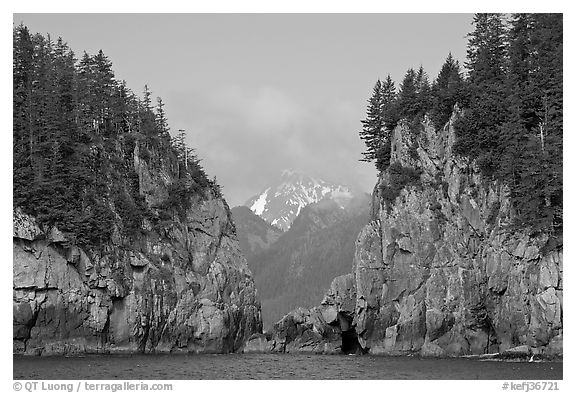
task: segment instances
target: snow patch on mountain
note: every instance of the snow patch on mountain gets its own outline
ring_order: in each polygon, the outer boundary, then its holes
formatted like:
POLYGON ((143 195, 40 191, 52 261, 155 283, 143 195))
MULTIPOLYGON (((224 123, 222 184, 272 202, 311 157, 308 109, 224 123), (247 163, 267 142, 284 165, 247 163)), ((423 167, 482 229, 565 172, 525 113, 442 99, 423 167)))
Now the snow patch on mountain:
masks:
POLYGON ((255 214, 260 215, 263 213, 266 206, 267 200, 267 195, 270 189, 270 187, 263 192, 253 204, 250 208, 255 214))
POLYGON ((283 170, 278 183, 267 188, 262 192, 247 201, 245 205, 249 207, 253 212, 261 217, 268 222, 280 228, 285 231, 289 229, 293 221, 305 206, 319 201, 326 198, 334 199, 343 209, 346 204, 354 195, 348 186, 331 183, 294 170, 283 170))

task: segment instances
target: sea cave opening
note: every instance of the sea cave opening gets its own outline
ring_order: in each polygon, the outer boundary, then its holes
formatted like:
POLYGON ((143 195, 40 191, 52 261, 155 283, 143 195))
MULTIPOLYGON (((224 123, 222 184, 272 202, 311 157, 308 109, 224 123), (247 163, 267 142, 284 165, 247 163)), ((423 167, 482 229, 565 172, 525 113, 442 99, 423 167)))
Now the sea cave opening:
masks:
POLYGON ((345 313, 339 312, 338 317, 341 333, 341 349, 344 354, 362 354, 363 350, 358 340, 358 337, 355 329, 352 323, 353 317, 345 313))

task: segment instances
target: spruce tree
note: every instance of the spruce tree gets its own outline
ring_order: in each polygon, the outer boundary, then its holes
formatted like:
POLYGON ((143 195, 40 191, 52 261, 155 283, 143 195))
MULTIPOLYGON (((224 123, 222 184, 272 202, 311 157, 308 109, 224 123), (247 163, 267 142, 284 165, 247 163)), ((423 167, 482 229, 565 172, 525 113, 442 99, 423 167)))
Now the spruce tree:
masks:
POLYGON ((96 247, 109 240, 116 223, 120 225, 119 232, 126 236, 139 236, 144 218, 154 221, 163 215, 161 210, 181 209, 182 205, 189 202, 192 193, 204 197, 207 187, 217 192, 217 188, 206 176, 192 150, 186 146, 180 151, 158 136, 159 129, 169 132, 162 102, 158 120, 150 103, 150 92, 147 86, 142 102, 122 83, 115 80, 111 63, 101 50, 94 56, 85 53, 77 63, 72 52, 62 38, 55 41, 39 34, 31 35, 25 26, 20 25, 13 29, 13 177, 14 205, 35 216, 41 225, 57 225, 71 242, 96 247), (139 158, 148 161, 151 169, 167 171, 169 176, 183 179, 175 181, 177 194, 168 198, 178 205, 148 206, 140 192, 138 175, 134 169, 135 143, 141 143, 139 158), (118 216, 122 217, 122 224, 117 221, 118 216), (183 154, 183 161, 177 158, 183 154))
POLYGON ((15 157, 23 161, 29 161, 32 148, 31 143, 33 139, 32 132, 31 115, 30 111, 31 107, 31 100, 33 77, 33 70, 34 44, 31 36, 27 28, 23 25, 19 25, 14 29, 13 36, 13 144, 15 157))
POLYGON ((391 151, 391 137, 392 131, 395 127, 399 119, 398 118, 396 100, 397 96, 394 83, 389 73, 382 84, 381 93, 382 98, 381 103, 381 110, 383 122, 382 139, 375 153, 376 164, 377 170, 382 170, 390 165, 391 151))
POLYGON ((430 112, 430 116, 433 123, 437 129, 441 129, 448 121, 452 113, 455 104, 464 105, 464 81, 461 74, 461 70, 458 61, 454 59, 450 52, 431 88, 431 103, 432 108, 430 112))
POLYGON ((509 38, 510 69, 507 84, 510 93, 508 97, 509 119, 501 129, 504 151, 499 176, 504 179, 511 179, 513 183, 512 192, 513 201, 520 222, 542 231, 560 231, 562 224, 562 88, 562 16, 557 14, 515 14, 513 18, 509 38))
POLYGON ((397 111, 398 109, 396 104, 397 96, 395 85, 389 74, 388 74, 385 80, 382 84, 381 90, 382 102, 382 114, 384 122, 385 129, 387 130, 387 134, 389 134, 389 131, 395 128, 398 121, 399 120, 397 111))
POLYGON ((423 114, 427 112, 430 108, 431 104, 431 89, 428 76, 421 64, 416 74, 416 83, 417 103, 417 114, 423 114))
POLYGON ((112 107, 114 91, 116 84, 111 62, 104 54, 102 50, 99 50, 98 54, 93 57, 93 85, 94 89, 93 93, 94 103, 94 111, 96 116, 97 126, 97 130, 105 136, 110 136, 114 130, 112 126, 112 107))
POLYGON ((383 139, 384 120, 382 114, 382 85, 380 80, 377 80, 372 95, 368 101, 368 105, 366 119, 361 121, 363 127, 360 133, 360 137, 366 145, 366 151, 362 153, 364 157, 360 161, 371 162, 376 159, 376 153, 383 139))
POLYGON ((13 37, 13 152, 13 186, 14 204, 18 205, 29 198, 29 187, 33 180, 32 157, 34 134, 31 109, 32 105, 32 87, 34 79, 33 73, 34 61, 34 44, 28 29, 22 24, 14 28, 13 37))
POLYGON ((399 117, 411 120, 415 118, 420 112, 420 105, 418 93, 417 78, 417 74, 411 67, 406 73, 400 87, 398 95, 398 99, 399 117))
POLYGON ((457 140, 455 146, 455 151, 460 154, 469 156, 477 160, 478 164, 486 176, 494 176, 499 169, 501 162, 502 146, 500 142, 501 135, 498 128, 506 121, 507 113, 504 103, 508 94, 505 83, 507 58, 506 51, 505 31, 502 16, 498 14, 476 14, 474 18, 475 29, 469 36, 466 65, 469 71, 468 86, 469 102, 465 116, 460 119, 456 125, 456 132, 457 140))
POLYGON ((164 109, 164 104, 161 97, 157 97, 156 117, 156 121, 158 126, 160 138, 170 139, 169 133, 169 129, 166 116, 164 109))
POLYGON ((144 87, 143 98, 140 105, 139 118, 140 116, 140 132, 149 138, 156 136, 158 133, 156 127, 156 117, 152 109, 151 92, 147 84, 144 87))
POLYGON ((474 16, 473 21, 475 28, 473 32, 469 34, 469 38, 467 50, 467 61, 466 66, 469 70, 469 79, 472 84, 480 86, 491 81, 503 81, 506 74, 507 49, 506 48, 506 30, 504 26, 503 17, 501 14, 491 13, 481 13, 474 16))

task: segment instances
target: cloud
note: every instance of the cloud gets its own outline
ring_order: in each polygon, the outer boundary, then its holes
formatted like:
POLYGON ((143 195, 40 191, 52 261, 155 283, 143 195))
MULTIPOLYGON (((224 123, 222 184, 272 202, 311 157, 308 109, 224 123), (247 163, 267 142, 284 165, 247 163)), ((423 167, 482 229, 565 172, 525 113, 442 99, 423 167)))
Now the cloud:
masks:
POLYGON ((225 86, 210 93, 174 92, 172 110, 180 121, 176 128, 188 129, 188 144, 194 147, 209 175, 215 175, 223 187, 226 198, 232 206, 244 203, 249 198, 277 179, 281 170, 287 168, 298 169, 334 181, 349 184, 368 192, 375 180, 375 172, 367 164, 358 162, 363 147, 357 133, 362 109, 341 101, 318 102, 293 95, 280 89, 270 86, 253 89, 244 89, 234 86, 225 86))

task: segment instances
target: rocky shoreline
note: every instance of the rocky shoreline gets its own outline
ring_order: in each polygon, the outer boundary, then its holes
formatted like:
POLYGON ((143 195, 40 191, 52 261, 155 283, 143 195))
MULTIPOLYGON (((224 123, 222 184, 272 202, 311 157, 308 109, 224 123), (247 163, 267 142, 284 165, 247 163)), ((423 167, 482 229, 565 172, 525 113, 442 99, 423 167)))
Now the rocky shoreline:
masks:
POLYGON ((352 355, 386 357, 410 357, 444 359, 466 359, 482 361, 525 362, 563 362, 563 356, 561 353, 551 354, 546 354, 539 348, 534 348, 526 346, 521 346, 515 347, 501 353, 482 354, 472 355, 448 356, 423 355, 420 353, 398 354, 373 354, 361 352, 357 353, 345 353, 337 343, 332 346, 324 346, 325 350, 319 347, 311 351, 304 351, 298 348, 294 351, 282 351, 277 349, 275 340, 269 335, 254 333, 248 340, 245 346, 241 349, 241 353, 246 354, 260 354, 275 353, 281 355, 286 353, 293 354, 305 354, 328 355, 341 356, 352 355))

